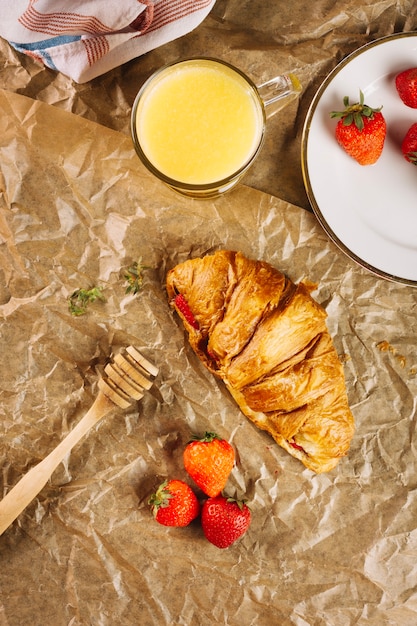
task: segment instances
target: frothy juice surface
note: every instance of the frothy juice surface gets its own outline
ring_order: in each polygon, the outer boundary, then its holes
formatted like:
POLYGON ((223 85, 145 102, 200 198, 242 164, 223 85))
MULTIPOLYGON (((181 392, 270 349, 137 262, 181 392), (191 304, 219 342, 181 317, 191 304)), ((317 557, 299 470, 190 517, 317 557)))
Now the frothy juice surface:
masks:
POLYGON ((163 70, 145 90, 139 103, 136 114, 137 134, 143 151, 149 160, 160 172, 173 179, 190 184, 205 184, 223 180, 237 171, 248 162, 259 145, 263 131, 263 110, 257 96, 242 76, 227 66, 214 62, 201 60, 184 62, 163 70))

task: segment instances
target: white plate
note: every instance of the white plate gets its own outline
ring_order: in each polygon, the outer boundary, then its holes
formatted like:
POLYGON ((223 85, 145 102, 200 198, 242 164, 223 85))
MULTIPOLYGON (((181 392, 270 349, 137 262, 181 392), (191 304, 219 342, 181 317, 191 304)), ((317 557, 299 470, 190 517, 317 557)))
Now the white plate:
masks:
POLYGON ((397 73, 409 67, 417 66, 417 33, 405 33, 379 39, 362 47, 344 59, 329 75, 321 85, 309 109, 303 130, 302 147, 302 163, 304 182, 314 213, 329 236, 349 257, 378 276, 417 287, 417 168, 406 161, 401 152, 401 142, 407 130, 417 119, 417 109, 412 109, 403 104, 397 93, 394 80, 397 73), (330 118, 330 111, 343 109, 343 98, 348 95, 351 103, 358 102, 360 89, 364 94, 366 103, 373 107, 383 106, 382 112, 387 122, 387 135, 382 156, 373 166, 360 166, 337 144, 334 133, 337 120, 330 118))

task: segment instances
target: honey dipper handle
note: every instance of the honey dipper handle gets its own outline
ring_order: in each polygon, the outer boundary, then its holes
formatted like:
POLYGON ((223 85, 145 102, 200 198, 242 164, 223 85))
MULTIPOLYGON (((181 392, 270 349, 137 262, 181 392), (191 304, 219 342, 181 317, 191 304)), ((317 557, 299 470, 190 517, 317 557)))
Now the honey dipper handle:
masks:
POLYGON ((69 452, 91 428, 115 406, 104 394, 99 393, 91 408, 73 429, 48 456, 28 471, 0 502, 0 536, 43 488, 54 471, 69 452))

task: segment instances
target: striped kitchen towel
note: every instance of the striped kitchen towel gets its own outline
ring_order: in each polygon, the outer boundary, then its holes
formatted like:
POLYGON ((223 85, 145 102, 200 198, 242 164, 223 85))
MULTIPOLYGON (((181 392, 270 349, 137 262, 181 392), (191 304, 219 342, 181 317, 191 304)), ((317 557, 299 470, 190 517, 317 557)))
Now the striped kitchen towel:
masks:
POLYGON ((34 58, 50 68, 71 77, 75 82, 84 83, 134 58, 186 34, 198 26, 211 10, 216 0, 71 0, 0 0, 0 36, 7 40, 15 49, 34 58))

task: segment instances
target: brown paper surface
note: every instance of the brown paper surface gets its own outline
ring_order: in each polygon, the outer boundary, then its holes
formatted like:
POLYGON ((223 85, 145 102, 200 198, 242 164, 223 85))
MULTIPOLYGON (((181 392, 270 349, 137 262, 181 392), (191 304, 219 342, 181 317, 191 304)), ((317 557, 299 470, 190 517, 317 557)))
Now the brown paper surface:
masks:
POLYGON ((234 625, 414 625, 416 621, 417 498, 416 415, 417 376, 416 331, 417 290, 378 279, 349 260, 328 239, 311 213, 245 185, 216 201, 195 201, 178 196, 150 176, 138 161, 128 136, 12 92, 0 91, 0 333, 1 493, 6 493, 30 467, 36 464, 69 432, 94 402, 99 375, 111 350, 133 343, 161 369, 152 389, 131 410, 116 410, 87 435, 55 472, 47 486, 0 539, 0 624, 5 626, 180 625, 222 624, 234 625), (320 284, 314 295, 327 309, 329 328, 345 367, 348 394, 357 428, 349 454, 331 473, 316 476, 277 446, 267 434, 256 429, 241 413, 223 387, 203 367, 190 350, 180 324, 167 303, 164 287, 165 272, 177 262, 222 247, 238 249, 250 257, 265 259, 297 281, 307 278, 320 284), (213 429, 233 443, 238 459, 227 486, 227 494, 247 497, 252 511, 253 523, 244 537, 225 551, 206 542, 197 520, 184 530, 159 526, 148 511, 147 498, 154 487, 167 477, 187 478, 182 465, 182 451, 191 434, 213 429), (67 299, 74 289, 101 285, 106 301, 91 304, 85 316, 75 317, 69 313, 67 299), (147 267, 141 293, 127 296, 124 272, 139 256, 147 267))
POLYGON ((417 5, 413 2, 317 1, 310 3, 251 0, 217 0, 211 14, 195 31, 82 86, 0 43, 0 119, 0 415, 0 494, 4 494, 72 429, 94 402, 100 371, 112 350, 132 342, 161 368, 153 389, 133 408, 108 415, 72 452, 31 505, 0 538, 0 626, 194 626, 220 624, 235 626, 382 626, 415 626, 417 620, 416 377, 416 289, 380 280, 348 260, 326 237, 309 210, 300 168, 301 133, 308 106, 322 80, 341 59, 360 46, 381 36, 417 29, 417 5), (221 247, 240 249, 250 257, 266 259, 296 281, 307 278, 320 284, 314 295, 328 310, 328 325, 344 365, 348 393, 357 428, 349 454, 333 472, 316 477, 243 417, 220 383, 208 374, 190 351, 180 324, 169 308, 164 291, 165 271, 179 261, 221 247), (181 56, 215 55, 241 67, 257 83, 289 70, 298 73, 304 88, 301 99, 269 120, 263 151, 241 187, 218 201, 196 202, 175 195, 144 172, 132 149, 129 133, 130 110, 138 88, 156 68, 181 56), (166 529, 153 521, 146 503, 150 491, 166 476, 185 477, 180 454, 190 435, 210 427, 231 440, 239 455, 226 491, 247 497, 254 518, 249 532, 229 550, 218 550, 204 539, 198 521, 185 529, 166 529), (106 301, 91 305, 86 316, 70 316, 66 298, 76 288, 102 285, 106 301), (125 294, 124 270, 140 256, 148 267, 142 292, 135 296, 125 294))

